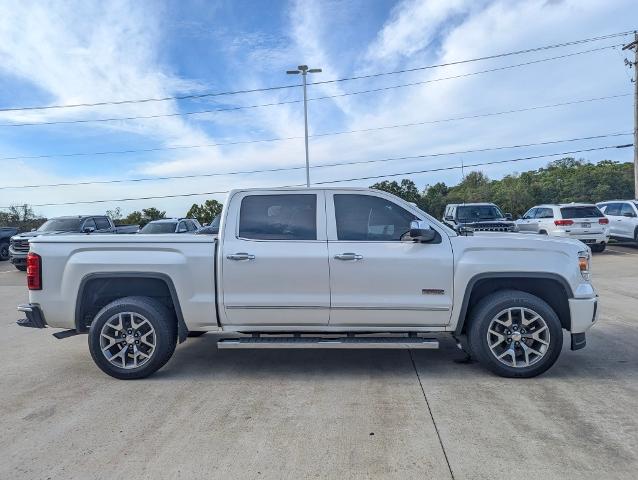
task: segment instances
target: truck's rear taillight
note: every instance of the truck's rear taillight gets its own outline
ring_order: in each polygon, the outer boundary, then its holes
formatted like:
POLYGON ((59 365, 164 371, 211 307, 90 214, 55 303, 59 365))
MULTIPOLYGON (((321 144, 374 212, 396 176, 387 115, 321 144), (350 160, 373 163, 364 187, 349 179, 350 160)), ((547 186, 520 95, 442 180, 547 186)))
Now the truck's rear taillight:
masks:
POLYGON ((27 285, 29 290, 42 290, 42 279, 41 258, 39 255, 32 252, 29 252, 27 256, 27 285))
POLYGON ((554 222, 556 226, 569 226, 574 224, 573 220, 566 219, 568 220, 563 219, 561 220, 555 220, 554 222))

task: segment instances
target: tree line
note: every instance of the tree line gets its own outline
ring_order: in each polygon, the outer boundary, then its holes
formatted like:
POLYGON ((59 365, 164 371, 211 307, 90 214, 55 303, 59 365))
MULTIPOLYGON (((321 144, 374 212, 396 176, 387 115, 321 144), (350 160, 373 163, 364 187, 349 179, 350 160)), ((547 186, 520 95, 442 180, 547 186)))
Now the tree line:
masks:
POLYGON ((581 202, 594 203, 605 200, 634 198, 634 190, 633 163, 623 163, 607 160, 596 163, 590 163, 572 158, 565 158, 549 163, 546 167, 517 174, 508 175, 499 180, 490 180, 483 172, 477 171, 470 172, 457 186, 449 186, 442 182, 427 186, 420 192, 412 180, 386 181, 376 183, 371 187, 392 193, 408 201, 415 203, 423 210, 440 219, 446 205, 452 203, 491 202, 496 204, 505 212, 512 213, 516 219, 534 205, 546 203, 560 203, 581 202))
MULTIPOLYGON (((460 183, 451 187, 442 182, 427 186, 420 192, 413 180, 387 181, 376 183, 371 187, 392 193, 408 201, 415 203, 423 210, 440 219, 448 203, 493 202, 505 212, 511 212, 515 217, 521 215, 534 205, 545 203, 596 202, 605 200, 634 198, 633 185, 633 163, 624 163, 608 160, 592 163, 569 157, 551 162, 541 169, 508 175, 499 180, 490 180, 484 173, 477 171, 469 172, 460 183)), ((47 218, 36 215, 30 205, 13 206, 6 212, 0 210, 0 226, 11 226, 27 231, 40 226, 47 218)), ((124 217, 120 207, 106 212, 117 225, 144 225, 153 220, 166 218, 166 212, 153 207, 134 211, 124 217)), ((201 204, 193 204, 184 217, 195 218, 203 225, 209 223, 222 211, 222 204, 216 200, 207 200, 201 204)))

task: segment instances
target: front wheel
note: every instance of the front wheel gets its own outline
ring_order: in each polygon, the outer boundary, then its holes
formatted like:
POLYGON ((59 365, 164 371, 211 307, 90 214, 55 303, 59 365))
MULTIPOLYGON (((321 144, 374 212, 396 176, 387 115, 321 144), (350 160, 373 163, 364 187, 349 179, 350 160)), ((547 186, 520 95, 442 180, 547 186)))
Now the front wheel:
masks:
POLYGON ((175 350, 177 335, 177 328, 174 316, 161 302, 148 297, 126 297, 111 302, 99 311, 91 325, 88 337, 90 353, 97 366, 110 376, 120 379, 135 379, 147 377, 161 368, 170 358, 175 350))
POLYGON ((468 342, 471 355, 493 372, 504 377, 516 377, 527 378, 536 376, 548 370, 556 361, 561 352, 563 340, 561 323, 553 309, 544 301, 538 297, 522 291, 509 290, 494 293, 483 299, 471 312, 468 336, 468 342))

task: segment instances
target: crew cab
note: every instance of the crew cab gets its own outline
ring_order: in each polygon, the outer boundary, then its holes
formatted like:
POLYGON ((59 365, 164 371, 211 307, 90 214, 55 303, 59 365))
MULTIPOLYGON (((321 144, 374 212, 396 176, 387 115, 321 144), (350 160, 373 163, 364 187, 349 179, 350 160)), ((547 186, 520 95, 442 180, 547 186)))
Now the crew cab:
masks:
POLYGON ((36 237, 44 235, 54 235, 74 233, 84 233, 88 234, 92 233, 105 234, 133 234, 137 232, 139 226, 133 225, 128 225, 116 226, 110 217, 102 215, 86 216, 81 215, 79 216, 70 216, 53 218, 48 220, 36 230, 16 235, 10 238, 9 253, 10 261, 18 270, 25 271, 27 267, 26 262, 30 240, 36 237))
POLYGON ((204 332, 219 332, 217 348, 438 348, 440 334, 453 335, 467 353, 500 376, 532 377, 552 367, 562 350, 563 330, 570 332, 573 351, 586 345, 585 333, 597 320, 597 295, 590 281, 589 249, 579 241, 518 234, 484 233, 462 236, 411 204, 383 191, 349 188, 329 188, 232 190, 223 206, 219 235, 43 236, 31 240, 27 274, 30 303, 17 307, 28 317, 17 323, 27 327, 68 329, 54 334, 59 338, 88 332, 89 349, 96 364, 106 373, 120 379, 142 378, 161 368, 172 355, 177 343, 204 332))

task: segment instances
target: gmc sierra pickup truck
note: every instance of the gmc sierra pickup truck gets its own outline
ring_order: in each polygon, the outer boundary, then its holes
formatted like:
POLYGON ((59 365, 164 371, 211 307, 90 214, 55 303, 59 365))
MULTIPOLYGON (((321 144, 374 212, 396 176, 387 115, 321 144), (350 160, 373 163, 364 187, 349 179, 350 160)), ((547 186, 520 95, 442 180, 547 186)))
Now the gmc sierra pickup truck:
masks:
POLYGON ((17 322, 24 326, 69 329, 53 334, 59 338, 87 332, 90 352, 97 366, 111 376, 122 379, 142 378, 160 369, 173 354, 177 342, 204 332, 222 332, 217 341, 218 348, 438 348, 436 335, 451 334, 469 355, 502 377, 533 377, 551 368, 562 350, 563 330, 570 332, 572 351, 585 346, 585 333, 597 319, 597 295, 590 282, 589 249, 579 241, 518 234, 484 233, 463 237, 411 204, 383 191, 350 188, 310 189, 235 190, 230 192, 221 216, 219 235, 86 235, 42 236, 32 239, 26 268, 30 302, 17 308, 28 317, 17 322))

